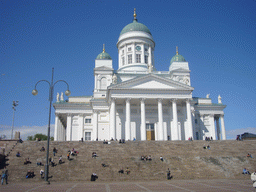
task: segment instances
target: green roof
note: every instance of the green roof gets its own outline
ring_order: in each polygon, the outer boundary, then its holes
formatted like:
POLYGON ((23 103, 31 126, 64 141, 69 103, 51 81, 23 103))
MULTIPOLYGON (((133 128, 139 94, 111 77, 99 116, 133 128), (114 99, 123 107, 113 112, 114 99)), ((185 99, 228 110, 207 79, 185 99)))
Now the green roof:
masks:
POLYGON ((172 64, 174 62, 186 62, 185 58, 181 55, 179 54, 175 54, 177 55, 173 56, 170 62, 172 64))
POLYGON ((96 59, 97 60, 112 60, 111 56, 107 53, 104 51, 98 55, 96 59))
POLYGON ((149 29, 143 24, 138 22, 137 19, 134 19, 133 22, 125 26, 122 30, 120 34, 121 35, 128 32, 135 31, 140 31, 145 32, 151 35, 151 33, 149 29))

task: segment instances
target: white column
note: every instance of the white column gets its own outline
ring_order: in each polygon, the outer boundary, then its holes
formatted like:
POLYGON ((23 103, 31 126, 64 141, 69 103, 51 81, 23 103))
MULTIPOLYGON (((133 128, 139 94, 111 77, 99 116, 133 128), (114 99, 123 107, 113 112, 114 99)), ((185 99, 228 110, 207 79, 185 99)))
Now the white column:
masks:
POLYGON ((171 129, 171 136, 172 140, 178 140, 179 136, 178 138, 178 122, 177 107, 177 100, 175 99, 173 99, 172 102, 173 118, 173 127, 171 129))
POLYGON ((217 134, 218 140, 221 140, 220 128, 219 123, 219 117, 217 117, 215 118, 216 122, 217 134))
POLYGON ((145 99, 141 99, 140 102, 141 100, 141 139, 142 141, 146 140, 146 123, 145 108, 145 99))
POLYGON ((110 139, 112 139, 112 137, 115 141, 116 137, 116 109, 115 102, 115 98, 112 98, 111 100, 110 115, 110 139))
POLYGON ((148 48, 149 53, 148 60, 148 64, 152 63, 151 64, 153 65, 152 58, 152 54, 151 50, 152 52, 151 47, 149 44, 149 50, 148 48))
POLYGON ((66 135, 66 141, 72 141, 72 119, 71 114, 68 114, 67 119, 66 135))
POLYGON ((189 126, 185 129, 186 131, 185 130, 186 135, 185 133, 186 137, 185 139, 186 141, 189 137, 193 137, 193 130, 192 125, 191 112, 191 108, 190 101, 188 98, 186 101, 187 117, 187 126, 189 126))
POLYGON ((133 64, 136 63, 136 54, 135 50, 136 52, 135 47, 135 43, 133 41, 132 47, 133 51, 132 62, 133 64))
POLYGON ((162 99, 158 99, 158 140, 163 140, 163 116, 162 103, 162 99))
POLYGON ((141 57, 141 63, 143 63, 144 65, 145 61, 145 49, 144 44, 142 44, 141 49, 142 49, 141 52, 142 52, 141 57))
POLYGON ((220 116, 221 122, 221 130, 222 140, 226 140, 226 135, 225 128, 224 119, 224 115, 222 115, 220 116))
POLYGON ((124 56, 125 58, 125 64, 123 65, 127 65, 128 63, 127 49, 127 45, 125 44, 124 56))
POLYGON ((215 125, 214 119, 214 115, 212 114, 210 114, 209 117, 209 121, 211 129, 210 131, 211 133, 212 138, 213 136, 213 140, 216 140, 215 125))
POLYGON ((131 140, 131 124, 130 109, 130 100, 132 99, 128 98, 126 100, 126 118, 125 133, 125 140, 131 140))
POLYGON ((97 140, 98 136, 98 111, 95 110, 93 113, 93 135, 92 140, 97 140))
POLYGON ((79 114, 79 133, 76 134, 78 134, 78 138, 79 140, 83 137, 84 127, 84 118, 83 114, 79 114))
POLYGON ((58 141, 58 135, 59 123, 59 119, 58 115, 60 114, 55 113, 55 123, 54 136, 54 141, 58 141))

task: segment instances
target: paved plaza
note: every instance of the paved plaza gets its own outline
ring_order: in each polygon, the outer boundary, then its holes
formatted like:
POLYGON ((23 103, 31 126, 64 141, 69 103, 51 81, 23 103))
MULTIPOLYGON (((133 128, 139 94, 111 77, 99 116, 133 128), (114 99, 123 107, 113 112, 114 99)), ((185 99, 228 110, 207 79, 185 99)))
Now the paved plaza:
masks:
POLYGON ((8 185, 4 185, 0 186, 0 191, 9 192, 30 192, 36 191, 38 192, 45 191, 72 192, 82 192, 86 191, 91 192, 120 192, 118 191, 127 192, 145 192, 143 191, 152 192, 163 192, 167 191, 178 192, 187 192, 185 191, 194 192, 224 192, 228 191, 237 192, 241 192, 256 191, 252 186, 252 182, 249 180, 182 180, 160 181, 138 182, 113 182, 109 183, 91 182, 78 182, 74 183, 70 182, 51 182, 51 184, 41 183, 32 183, 33 181, 30 183, 9 183, 8 185))

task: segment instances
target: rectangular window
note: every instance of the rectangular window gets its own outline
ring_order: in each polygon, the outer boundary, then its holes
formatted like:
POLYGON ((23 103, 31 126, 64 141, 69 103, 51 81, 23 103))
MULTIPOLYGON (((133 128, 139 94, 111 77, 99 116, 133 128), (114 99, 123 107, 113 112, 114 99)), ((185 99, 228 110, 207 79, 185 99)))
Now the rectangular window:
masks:
POLYGON ((125 57, 122 57, 122 65, 125 65, 125 57))
POLYGON ((132 62, 132 55, 130 55, 132 54, 128 55, 128 64, 131 64, 132 62))
POLYGON ((136 63, 141 63, 141 55, 140 54, 136 54, 136 63))
POLYGON ((195 124, 197 124, 197 119, 195 119, 195 124))
POLYGON ((131 51, 131 47, 128 47, 128 51, 131 51))
POLYGON ((85 123, 90 124, 91 124, 91 119, 85 119, 85 123))
POLYGON ((148 57, 149 56, 145 55, 145 63, 148 64, 148 57))
POLYGON ((90 141, 91 139, 91 132, 85 132, 85 141, 90 141))

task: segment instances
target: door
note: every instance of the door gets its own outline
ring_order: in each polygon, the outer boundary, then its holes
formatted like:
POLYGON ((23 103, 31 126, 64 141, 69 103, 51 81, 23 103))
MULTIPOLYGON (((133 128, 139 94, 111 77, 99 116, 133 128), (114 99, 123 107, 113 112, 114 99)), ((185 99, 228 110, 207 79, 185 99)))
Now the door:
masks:
POLYGON ((146 124, 147 139, 148 140, 155 140, 155 139, 154 124, 150 123, 146 124))

